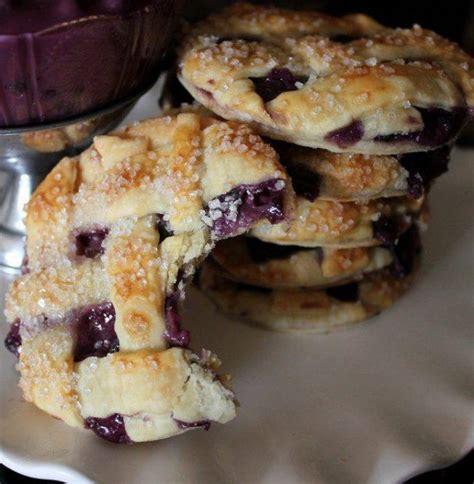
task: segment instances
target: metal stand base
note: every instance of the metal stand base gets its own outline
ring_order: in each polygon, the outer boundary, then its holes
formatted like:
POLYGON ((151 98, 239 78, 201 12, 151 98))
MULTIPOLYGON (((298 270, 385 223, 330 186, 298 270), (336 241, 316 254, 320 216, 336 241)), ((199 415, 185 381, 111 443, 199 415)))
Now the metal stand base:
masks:
POLYGON ((0 192, 1 196, 0 201, 0 266, 12 269, 18 269, 21 265, 24 255, 24 247, 25 243, 24 226, 23 220, 24 216, 24 212, 23 208, 28 201, 37 185, 41 182, 42 177, 34 174, 26 174, 4 171, 0 173, 1 185, 0 192))
POLYGON ((143 93, 142 92, 112 106, 90 114, 59 123, 41 125, 23 128, 0 128, 0 271, 10 272, 19 270, 24 256, 25 237, 24 216, 24 207, 39 184, 56 163, 65 156, 74 156, 90 144, 94 136, 114 129, 126 116, 143 93))

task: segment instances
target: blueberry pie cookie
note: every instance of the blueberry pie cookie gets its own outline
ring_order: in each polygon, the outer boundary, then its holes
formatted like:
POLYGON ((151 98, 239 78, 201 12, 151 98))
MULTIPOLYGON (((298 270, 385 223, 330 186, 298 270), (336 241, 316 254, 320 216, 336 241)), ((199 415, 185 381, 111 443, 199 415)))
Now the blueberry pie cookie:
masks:
POLYGON ((428 190, 434 179, 447 171, 451 151, 449 147, 440 148, 432 151, 394 155, 368 155, 353 153, 334 153, 326 150, 314 149, 278 142, 272 144, 279 154, 281 161, 291 178, 296 193, 301 196, 310 200, 351 201, 362 201, 371 199, 406 196, 416 199, 422 197, 428 190))
POLYGON ((241 319, 255 325, 276 331, 330 332, 345 328, 361 322, 388 308, 399 298, 412 282, 419 263, 420 249, 417 229, 408 231, 403 241, 402 257, 391 266, 381 270, 370 273, 344 284, 324 289, 316 287, 294 288, 270 288, 234 281, 231 276, 213 261, 207 260, 200 271, 198 284, 203 292, 207 295, 220 311, 229 316, 241 319))
POLYGON ((390 265, 393 261, 392 253, 389 248, 381 247, 358 247, 350 249, 335 249, 318 247, 314 248, 304 248, 296 246, 270 244, 251 237, 241 237, 228 239, 218 243, 212 253, 212 258, 226 273, 229 278, 237 282, 241 282, 261 287, 274 288, 317 287, 321 288, 335 285, 362 275, 363 273, 376 271, 390 265))
POLYGON ((343 248, 368 247, 381 244, 387 246, 394 243, 403 232, 411 226, 424 208, 424 198, 414 199, 403 197, 355 202, 339 202, 317 199, 313 201, 298 195, 293 218, 274 225, 263 221, 250 230, 251 235, 263 241, 285 245, 296 245, 302 247, 320 247, 343 248))
POLYGON ((474 60, 455 44, 417 25, 410 29, 388 28, 361 14, 337 18, 315 12, 301 12, 243 3, 233 5, 210 17, 192 29, 180 48, 178 72, 179 79, 196 100, 224 118, 245 121, 269 137, 305 146, 327 149, 331 151, 373 154, 392 154, 432 150, 453 141, 474 109, 474 60))
POLYGON ((235 417, 235 397, 216 372, 220 361, 207 350, 198 355, 189 350, 190 336, 180 325, 178 307, 186 283, 217 240, 239 234, 263 218, 272 223, 284 221, 293 196, 286 173, 278 162, 277 154, 246 126, 191 114, 181 114, 136 123, 112 135, 96 137, 92 146, 78 157, 63 159, 34 193, 27 210, 27 254, 22 275, 11 285, 6 302, 6 317, 12 325, 6 341, 7 347, 19 356, 20 385, 26 399, 41 409, 73 426, 88 428, 107 440, 124 443, 161 439, 198 427, 208 428, 211 422, 225 423, 235 417))

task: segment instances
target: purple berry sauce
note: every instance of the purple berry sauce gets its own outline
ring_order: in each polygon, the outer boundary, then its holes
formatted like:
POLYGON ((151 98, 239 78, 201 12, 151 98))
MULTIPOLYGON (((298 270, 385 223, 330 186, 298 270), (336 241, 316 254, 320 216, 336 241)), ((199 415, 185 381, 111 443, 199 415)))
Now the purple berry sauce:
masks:
POLYGON ((100 304, 87 306, 74 312, 73 317, 73 325, 75 338, 74 345, 74 361, 77 362, 81 361, 88 357, 105 357, 107 354, 119 351, 119 341, 114 328, 115 318, 115 308, 111 302, 105 302, 100 304))
POLYGON ((420 236, 418 228, 414 225, 400 236, 399 240, 391 249, 393 260, 391 271, 394 276, 400 278, 405 277, 413 271, 416 260, 422 249, 420 236))
POLYGON ((87 258, 94 258, 104 253, 103 243, 109 232, 109 228, 101 227, 99 228, 94 228, 87 231, 82 231, 75 236, 76 252, 77 256, 84 256, 87 258))
POLYGON ((112 443, 127 444, 133 443, 126 431, 123 416, 116 413, 104 418, 89 417, 85 419, 85 427, 93 431, 98 436, 112 443))
POLYGON ((198 421, 192 422, 185 422, 177 419, 173 417, 173 419, 176 423, 179 429, 185 430, 197 428, 203 427, 202 428, 207 431, 209 430, 211 425, 211 421, 207 420, 198 421))
POLYGON ((326 293, 332 298, 336 299, 343 302, 357 302, 359 298, 359 286, 357 282, 352 282, 344 285, 331 287, 326 289, 326 293))
POLYGON ((424 126, 422 130, 406 133, 397 133, 375 137, 375 141, 396 143, 399 142, 412 142, 423 146, 432 147, 440 146, 446 144, 454 138, 462 128, 468 117, 468 110, 462 106, 449 111, 438 108, 425 108, 415 107, 420 112, 424 126))
POLYGON ((260 220, 266 219, 273 224, 280 222, 285 219, 284 206, 284 181, 280 179, 273 179, 254 185, 240 185, 229 192, 213 199, 209 203, 207 214, 213 222, 212 230, 214 235, 218 238, 225 238, 233 235, 243 229, 248 229, 251 225, 260 220))
POLYGON ((399 159, 400 164, 409 172, 408 181, 408 192, 409 196, 416 199, 421 197, 430 186, 433 180, 448 171, 448 165, 450 157, 450 147, 447 146, 433 151, 404 154, 399 159))
POLYGON ((13 354, 18 358, 19 356, 22 343, 22 339, 20 333, 20 320, 16 319, 11 325, 4 342, 6 348, 13 354))
MULTIPOLYGON (((166 328, 163 335, 171 347, 188 347, 190 343, 190 335, 189 331, 181 329, 181 322, 178 307, 180 297, 180 293, 177 289, 166 297, 165 302, 165 314, 166 328)), ((179 282, 179 275, 178 277, 177 285, 179 282)))
POLYGON ((341 128, 335 130, 331 132, 325 136, 325 140, 334 144, 338 146, 339 148, 344 149, 354 145, 361 140, 364 134, 364 128, 362 122, 358 120, 354 120, 349 124, 341 128))
POLYGON ((305 76, 295 76, 288 68, 273 68, 265 77, 257 78, 249 78, 254 83, 256 91, 265 103, 271 101, 284 92, 297 90, 298 89, 296 85, 299 82, 305 84, 309 78, 305 76))
POLYGON ((395 219, 385 216, 380 216, 377 221, 372 222, 374 236, 381 244, 383 246, 388 248, 393 247, 397 240, 400 235, 401 230, 399 225, 395 219))

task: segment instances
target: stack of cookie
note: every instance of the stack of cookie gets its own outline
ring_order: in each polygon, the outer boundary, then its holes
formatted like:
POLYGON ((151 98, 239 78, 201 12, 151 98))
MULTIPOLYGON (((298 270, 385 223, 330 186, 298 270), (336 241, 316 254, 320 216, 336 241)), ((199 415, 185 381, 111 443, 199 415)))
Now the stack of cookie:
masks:
POLYGON ((419 228, 426 224, 427 210, 426 192, 435 178, 447 170, 450 147, 474 108, 474 62, 458 46, 416 25, 410 29, 388 29, 363 14, 336 18, 314 12, 301 12, 244 4, 236 4, 193 27, 181 46, 177 71, 180 82, 198 103, 224 118, 246 122, 268 138, 291 176, 297 199, 291 219, 275 225, 263 222, 245 236, 220 242, 199 276, 200 286, 224 312, 275 330, 328 331, 362 321, 391 305, 411 283, 421 250, 419 228))

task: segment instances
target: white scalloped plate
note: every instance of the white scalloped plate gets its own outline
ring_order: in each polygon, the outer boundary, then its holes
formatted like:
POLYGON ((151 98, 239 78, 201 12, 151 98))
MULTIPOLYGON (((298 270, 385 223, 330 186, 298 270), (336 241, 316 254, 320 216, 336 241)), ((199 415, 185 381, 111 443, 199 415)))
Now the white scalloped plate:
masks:
MULTIPOLYGON (((98 482, 129 483, 225 482, 280 483, 395 483, 430 467, 446 464, 460 457, 474 446, 474 428, 472 372, 474 366, 473 291, 473 242, 472 151, 457 149, 449 171, 432 191, 432 224, 425 238, 426 245, 423 269, 415 285, 396 306, 374 319, 372 323, 351 330, 330 335, 283 335, 252 328, 219 316, 205 299, 194 290, 190 290, 185 308, 185 326, 191 329, 195 349, 203 345, 216 351, 223 360, 225 369, 234 375, 234 387, 242 405, 238 417, 226 426, 214 425, 209 432, 198 430, 166 441, 130 446, 117 446, 98 439, 91 432, 72 429, 49 417, 21 399, 13 357, 5 351, 0 351, 0 407, 1 411, 0 460, 10 468, 27 475, 79 483, 98 482)), ((131 115, 133 119, 157 113, 155 90, 143 98, 131 115)), ((2 278, 0 289, 5 290, 6 280, 2 278)))

